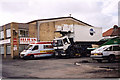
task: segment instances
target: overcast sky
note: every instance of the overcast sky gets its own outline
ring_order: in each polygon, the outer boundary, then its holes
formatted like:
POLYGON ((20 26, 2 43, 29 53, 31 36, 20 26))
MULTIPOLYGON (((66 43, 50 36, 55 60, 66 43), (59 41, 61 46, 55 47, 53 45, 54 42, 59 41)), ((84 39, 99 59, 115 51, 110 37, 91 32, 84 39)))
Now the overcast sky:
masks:
POLYGON ((101 27, 103 28, 103 32, 107 30, 112 27, 116 24, 118 25, 118 0, 0 0, 0 26, 1 26, 8 23, 12 22, 16 22, 25 23, 33 20, 49 18, 64 17, 66 17, 70 15, 68 14, 72 14, 72 18, 73 17, 87 23, 96 27, 101 27))

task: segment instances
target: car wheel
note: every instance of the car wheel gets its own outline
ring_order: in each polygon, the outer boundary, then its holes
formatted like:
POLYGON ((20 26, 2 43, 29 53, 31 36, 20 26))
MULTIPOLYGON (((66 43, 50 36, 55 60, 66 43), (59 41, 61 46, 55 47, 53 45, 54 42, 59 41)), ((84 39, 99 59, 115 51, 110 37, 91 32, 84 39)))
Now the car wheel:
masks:
POLYGON ((34 59, 34 55, 30 55, 30 59, 34 59))
POLYGON ((115 56, 111 55, 112 56, 109 56, 108 62, 114 62, 115 60, 115 56))
POLYGON ((103 61, 101 60, 97 60, 97 62, 101 63, 103 61))

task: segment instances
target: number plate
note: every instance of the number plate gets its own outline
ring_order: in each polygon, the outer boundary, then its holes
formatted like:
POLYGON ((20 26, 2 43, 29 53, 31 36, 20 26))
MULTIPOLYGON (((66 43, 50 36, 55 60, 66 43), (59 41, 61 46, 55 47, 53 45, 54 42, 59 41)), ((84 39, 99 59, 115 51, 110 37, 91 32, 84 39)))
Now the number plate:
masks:
POLYGON ((97 55, 99 54, 95 54, 93 55, 97 55))

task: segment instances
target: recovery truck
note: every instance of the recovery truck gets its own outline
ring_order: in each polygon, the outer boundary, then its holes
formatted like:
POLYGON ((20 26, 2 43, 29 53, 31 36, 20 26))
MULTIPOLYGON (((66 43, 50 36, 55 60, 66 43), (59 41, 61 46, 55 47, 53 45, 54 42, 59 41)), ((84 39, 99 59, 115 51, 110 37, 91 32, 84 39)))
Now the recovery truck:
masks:
POLYGON ((62 27, 61 29, 59 25, 59 29, 55 31, 57 31, 61 33, 62 35, 62 37, 54 39, 53 42, 53 47, 54 45, 55 54, 54 52, 55 57, 69 57, 67 58, 73 57, 77 57, 86 56, 88 53, 90 56, 90 51, 86 49, 89 47, 91 47, 91 45, 97 43, 102 37, 102 28, 98 27, 96 27, 85 25, 87 26, 79 25, 71 25, 73 26, 69 25, 71 26, 68 25, 66 29, 66 26, 62 26, 62 27))

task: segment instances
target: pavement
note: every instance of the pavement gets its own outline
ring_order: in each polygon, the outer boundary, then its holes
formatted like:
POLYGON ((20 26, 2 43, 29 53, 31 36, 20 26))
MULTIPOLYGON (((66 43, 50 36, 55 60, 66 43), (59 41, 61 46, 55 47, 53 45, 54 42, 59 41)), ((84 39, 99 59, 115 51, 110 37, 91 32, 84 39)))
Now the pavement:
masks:
POLYGON ((120 62, 116 61, 112 63, 105 62, 101 63, 94 61, 90 58, 88 57, 84 57, 82 58, 77 58, 65 59, 47 58, 40 58, 32 60, 14 59, 9 59, 11 58, 6 59, 2 59, 2 78, 5 79, 87 79, 106 78, 119 78, 120 70, 120 66, 119 68, 120 62))

